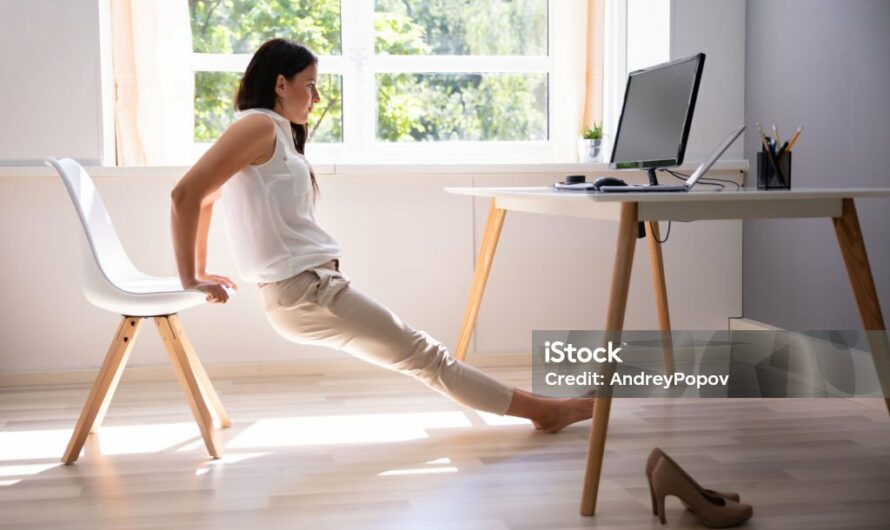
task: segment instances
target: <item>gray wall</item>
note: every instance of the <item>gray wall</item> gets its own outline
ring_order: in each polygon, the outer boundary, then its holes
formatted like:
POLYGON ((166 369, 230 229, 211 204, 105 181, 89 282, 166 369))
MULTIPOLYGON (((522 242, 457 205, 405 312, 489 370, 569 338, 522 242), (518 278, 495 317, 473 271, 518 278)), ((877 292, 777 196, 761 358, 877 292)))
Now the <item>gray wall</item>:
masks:
MULTIPOLYGON (((755 177, 757 138, 755 123, 776 124, 784 138, 800 124, 806 127, 793 153, 792 183, 795 188, 838 187, 890 187, 890 2, 883 0, 748 0, 746 22, 746 154, 755 177)), ((788 329, 856 329, 860 322, 830 221, 826 219, 745 221, 743 231, 743 303, 745 316, 788 329)), ((857 201, 857 208, 884 314, 890 309, 890 201, 873 199, 857 201)))

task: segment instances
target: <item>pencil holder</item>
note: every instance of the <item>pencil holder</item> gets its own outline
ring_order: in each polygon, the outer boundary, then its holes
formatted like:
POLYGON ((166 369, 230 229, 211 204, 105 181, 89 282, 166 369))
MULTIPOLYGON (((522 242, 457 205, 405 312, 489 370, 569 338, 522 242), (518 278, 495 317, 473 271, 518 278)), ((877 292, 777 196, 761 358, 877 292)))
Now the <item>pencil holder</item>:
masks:
POLYGON ((757 189, 791 189, 791 162, 792 154, 790 151, 786 151, 779 160, 775 160, 781 171, 781 175, 775 171, 774 161, 776 157, 771 157, 769 153, 761 150, 757 155, 757 189))

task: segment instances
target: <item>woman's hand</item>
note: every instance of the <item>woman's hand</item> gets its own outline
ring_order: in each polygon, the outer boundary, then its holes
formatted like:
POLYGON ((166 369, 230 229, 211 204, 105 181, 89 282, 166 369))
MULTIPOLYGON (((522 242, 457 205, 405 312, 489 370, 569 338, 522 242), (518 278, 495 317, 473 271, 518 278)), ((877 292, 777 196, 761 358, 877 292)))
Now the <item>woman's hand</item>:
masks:
POLYGON ((233 289, 237 291, 238 287, 231 279, 225 276, 216 274, 203 272, 196 275, 197 280, 204 282, 218 283, 233 289))
POLYGON ((223 276, 208 274, 204 274, 189 285, 185 286, 186 289, 191 289, 198 290, 206 294, 206 300, 210 303, 226 303, 229 296, 224 287, 230 287, 237 290, 237 286, 229 279, 223 276))

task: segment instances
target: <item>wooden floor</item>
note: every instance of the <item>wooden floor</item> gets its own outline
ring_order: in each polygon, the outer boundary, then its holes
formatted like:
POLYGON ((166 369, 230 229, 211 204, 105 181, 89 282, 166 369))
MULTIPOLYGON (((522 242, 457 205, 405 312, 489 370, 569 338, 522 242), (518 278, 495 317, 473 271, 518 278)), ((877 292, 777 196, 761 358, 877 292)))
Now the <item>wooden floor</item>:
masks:
MULTIPOLYGON (((708 488, 739 491, 756 513, 746 528, 793 529, 887 529, 890 521, 890 421, 881 401, 828 399, 790 400, 614 400, 597 515, 590 519, 577 514, 590 422, 575 425, 554 436, 535 432, 528 423, 483 415, 456 405, 411 379, 381 370, 377 372, 221 379, 214 381, 234 424, 222 433, 226 457, 210 462, 176 380, 160 383, 121 383, 100 434, 91 436, 79 461, 70 467, 58 464, 89 387, 84 385, 0 389, 0 529, 202 528, 481 529, 663 528, 652 515, 642 466, 652 446, 661 446, 708 488)), ((699 527, 698 520, 673 498, 668 499, 668 528, 699 527)), ((488 371, 508 382, 529 387, 528 369, 492 368, 488 371)))

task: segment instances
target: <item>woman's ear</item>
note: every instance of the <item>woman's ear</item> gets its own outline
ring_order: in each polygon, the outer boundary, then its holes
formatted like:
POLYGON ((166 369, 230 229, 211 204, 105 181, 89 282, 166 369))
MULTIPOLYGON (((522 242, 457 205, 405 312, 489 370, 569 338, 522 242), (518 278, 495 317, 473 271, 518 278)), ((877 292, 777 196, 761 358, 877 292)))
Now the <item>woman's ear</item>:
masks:
POLYGON ((275 90, 276 94, 279 98, 283 98, 287 80, 282 74, 278 74, 275 83, 275 90))

